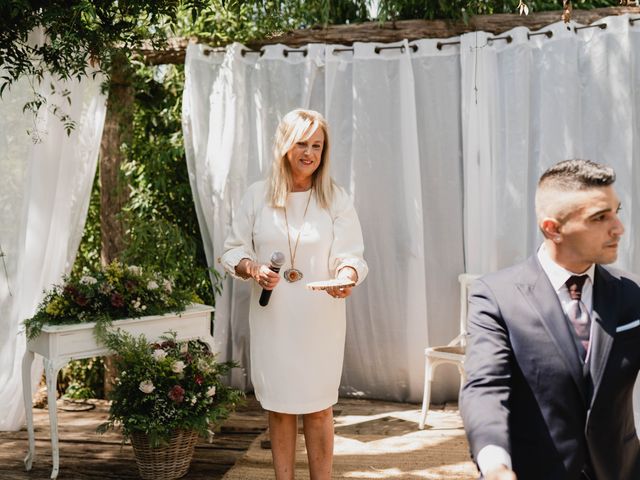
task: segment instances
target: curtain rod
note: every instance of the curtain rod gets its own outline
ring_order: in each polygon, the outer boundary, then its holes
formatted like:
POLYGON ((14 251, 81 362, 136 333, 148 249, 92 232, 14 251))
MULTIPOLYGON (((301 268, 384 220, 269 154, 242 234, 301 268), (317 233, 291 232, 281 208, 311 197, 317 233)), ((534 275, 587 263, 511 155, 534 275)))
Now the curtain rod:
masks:
MULTIPOLYGON (((606 22, 592 25, 574 27, 574 32, 577 34, 579 30, 594 28, 598 28, 604 31, 607 27, 606 22)), ((384 50, 388 50, 399 49, 402 54, 405 48, 404 44, 395 46, 379 46, 374 49, 375 53, 379 54, 384 50)), ((308 48, 301 48, 299 49, 283 49, 283 56, 287 58, 290 53, 301 53, 305 58, 308 54, 308 48)), ((249 54, 257 54, 260 56, 264 56, 264 47, 258 50, 254 50, 243 48, 240 53, 243 57, 249 54)), ((553 38, 553 32, 549 30, 530 33, 526 33, 528 39, 535 36, 543 35, 549 38, 553 38)), ((513 39, 511 35, 502 36, 487 38, 488 42, 503 40, 510 44, 513 39)), ((354 47, 339 47, 332 50, 333 55, 344 52, 354 52, 354 47)), ((440 51, 444 46, 455 45, 459 45, 460 41, 437 42, 436 47, 440 51)), ((226 53, 226 48, 223 47, 219 48, 213 48, 204 50, 204 54, 208 55, 212 53, 226 53)), ((415 53, 420 49, 417 44, 408 44, 411 51, 415 53)), ((640 17, 629 18, 629 24, 633 26, 635 22, 640 21, 640 17)))

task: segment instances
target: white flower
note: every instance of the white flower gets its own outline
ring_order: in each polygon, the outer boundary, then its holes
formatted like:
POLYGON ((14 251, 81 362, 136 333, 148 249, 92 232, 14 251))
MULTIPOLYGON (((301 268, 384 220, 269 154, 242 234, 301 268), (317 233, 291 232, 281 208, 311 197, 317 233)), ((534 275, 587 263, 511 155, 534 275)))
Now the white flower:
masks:
POLYGON ((172 371, 175 373, 182 373, 185 367, 185 366, 184 362, 180 361, 175 361, 171 366, 172 371))
POLYGON ((147 287, 148 290, 154 290, 159 288, 159 286, 157 282, 153 280, 152 280, 148 282, 147 287))
POLYGON ((134 265, 132 265, 128 267, 128 270, 133 274, 138 276, 142 275, 142 268, 138 266, 134 265))
POLYGON ((209 388, 206 393, 208 397, 212 397, 214 396, 216 392, 216 388, 215 385, 209 388))
POLYGON ((197 365, 198 369, 206 373, 210 372, 210 365, 208 361, 205 359, 201 358, 197 360, 197 365))
POLYGON ((180 353, 184 354, 188 352, 188 343, 185 342, 180 345, 180 353))
POLYGON ((170 280, 165 279, 163 282, 163 287, 166 292, 170 294, 171 293, 172 293, 173 284, 172 283, 170 280))
POLYGON ((81 277, 80 282, 81 284, 88 285, 92 285, 97 283, 97 279, 91 276, 86 275, 86 276, 81 277))
POLYGON ((136 299, 132 301, 132 305, 135 310, 140 310, 141 304, 141 300, 138 296, 136 299))
POLYGON ((192 406, 196 404, 197 400, 197 399, 195 396, 191 398, 191 402, 190 402, 192 406))
POLYGON ((155 390, 155 386, 154 386, 152 381, 148 380, 147 380, 140 382, 139 387, 139 388, 143 393, 147 394, 151 393, 155 390))
POLYGON ((166 358, 167 354, 163 349, 157 349, 152 353, 154 360, 159 361, 163 360, 166 358))

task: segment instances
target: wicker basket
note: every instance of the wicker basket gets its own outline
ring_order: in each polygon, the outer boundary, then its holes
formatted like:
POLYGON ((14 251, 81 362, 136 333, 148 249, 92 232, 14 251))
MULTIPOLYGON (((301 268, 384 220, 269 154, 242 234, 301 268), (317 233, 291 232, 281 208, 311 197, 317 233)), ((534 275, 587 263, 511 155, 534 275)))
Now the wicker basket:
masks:
POLYGON ((172 434, 168 445, 152 448, 146 434, 139 432, 131 434, 131 441, 134 451, 136 461, 141 477, 146 480, 171 480, 180 478, 186 474, 190 466, 198 436, 195 431, 187 430, 178 430, 172 434))

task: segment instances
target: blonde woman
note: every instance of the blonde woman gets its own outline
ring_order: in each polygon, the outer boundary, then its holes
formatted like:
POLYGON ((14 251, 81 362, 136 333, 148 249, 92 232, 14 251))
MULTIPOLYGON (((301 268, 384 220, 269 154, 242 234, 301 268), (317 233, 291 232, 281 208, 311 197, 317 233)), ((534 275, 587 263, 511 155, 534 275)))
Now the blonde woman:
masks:
POLYGON ((329 170, 329 133, 325 119, 315 111, 298 109, 290 112, 280 122, 275 136, 273 165, 268 179, 251 185, 234 217, 231 233, 226 240, 222 260, 225 269, 236 278, 253 281, 250 311, 251 377, 257 399, 269 414, 269 426, 274 467, 277 480, 294 479, 297 416, 302 415, 311 480, 331 479, 333 452, 333 423, 332 406, 337 402, 343 359, 346 327, 344 299, 350 295, 353 287, 331 288, 325 291, 311 291, 305 288, 306 283, 334 278, 361 283, 369 271, 363 257, 363 242, 359 220, 348 195, 332 181, 329 170), (286 260, 278 274, 268 267, 273 251, 283 252, 286 260), (263 289, 273 291, 268 305, 260 307, 258 300, 263 289))

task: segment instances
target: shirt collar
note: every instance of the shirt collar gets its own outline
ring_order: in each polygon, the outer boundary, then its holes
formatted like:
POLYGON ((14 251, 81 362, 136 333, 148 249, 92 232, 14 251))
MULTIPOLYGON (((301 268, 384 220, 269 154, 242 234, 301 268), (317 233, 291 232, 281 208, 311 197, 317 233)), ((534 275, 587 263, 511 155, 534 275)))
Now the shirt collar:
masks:
POLYGON ((595 264, 593 264, 588 268, 586 272, 577 273, 569 271, 556 263, 550 256, 545 244, 543 242, 537 253, 538 259, 544 271, 548 277, 555 291, 559 291, 570 277, 574 275, 582 275, 587 274, 592 284, 594 280, 595 264))

